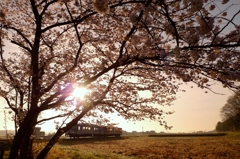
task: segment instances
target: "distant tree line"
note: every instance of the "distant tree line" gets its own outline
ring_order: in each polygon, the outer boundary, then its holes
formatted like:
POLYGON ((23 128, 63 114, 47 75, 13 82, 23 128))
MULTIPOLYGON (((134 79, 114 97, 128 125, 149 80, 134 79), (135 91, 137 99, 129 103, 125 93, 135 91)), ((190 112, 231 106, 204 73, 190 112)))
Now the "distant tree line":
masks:
POLYGON ((239 92, 235 94, 234 95, 229 97, 226 104, 222 107, 221 112, 222 122, 218 122, 216 126, 216 131, 220 132, 229 131, 239 131, 240 129, 240 94, 239 92))

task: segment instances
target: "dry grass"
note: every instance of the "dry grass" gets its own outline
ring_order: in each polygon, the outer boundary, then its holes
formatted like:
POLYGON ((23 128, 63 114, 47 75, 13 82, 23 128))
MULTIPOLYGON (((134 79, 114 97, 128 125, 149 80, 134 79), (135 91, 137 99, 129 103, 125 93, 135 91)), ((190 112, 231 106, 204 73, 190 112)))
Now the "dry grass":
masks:
POLYGON ((94 139, 65 140, 56 145, 47 158, 72 159, 72 158, 79 159, 103 159, 140 159, 138 158, 147 159, 181 159, 190 158, 201 159, 205 158, 212 159, 236 159, 240 158, 240 137, 226 137, 192 137, 170 138, 166 138, 134 137, 129 137, 118 139, 94 139), (56 152, 64 152, 65 155, 62 154, 61 157, 54 157, 50 154, 56 154, 56 152))
MULTIPOLYGON (((240 158, 240 135, 230 135, 232 136, 216 137, 150 137, 131 137, 111 138, 93 139, 95 138, 82 139, 66 140, 62 140, 57 144, 53 148, 50 152, 47 159, 204 159, 202 158, 211 159, 236 159, 240 158)), ((36 154, 44 147, 46 143, 42 142, 43 143, 34 143, 34 153, 36 154)))

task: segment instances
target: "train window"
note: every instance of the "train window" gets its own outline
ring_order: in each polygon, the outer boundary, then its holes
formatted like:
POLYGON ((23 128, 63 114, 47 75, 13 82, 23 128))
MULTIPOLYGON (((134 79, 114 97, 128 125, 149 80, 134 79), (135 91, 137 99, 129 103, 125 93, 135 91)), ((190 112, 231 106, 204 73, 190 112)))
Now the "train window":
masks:
POLYGON ((90 130, 90 127, 83 127, 83 130, 90 130))
POLYGON ((81 126, 78 126, 78 130, 81 130, 81 126))

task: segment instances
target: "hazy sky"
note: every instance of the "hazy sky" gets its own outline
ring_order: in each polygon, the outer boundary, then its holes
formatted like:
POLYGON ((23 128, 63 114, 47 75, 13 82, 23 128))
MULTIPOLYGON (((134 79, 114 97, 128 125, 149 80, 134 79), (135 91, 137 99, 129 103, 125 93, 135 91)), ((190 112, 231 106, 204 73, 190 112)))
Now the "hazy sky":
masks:
POLYGON ((136 122, 136 124, 128 123, 123 123, 118 125, 129 131, 137 130, 140 131, 154 130, 158 132, 160 131, 171 132, 190 132, 197 131, 201 130, 206 131, 214 130, 217 122, 221 120, 220 115, 220 110, 222 106, 226 103, 227 99, 232 93, 227 89, 223 89, 220 84, 215 86, 214 85, 214 90, 220 93, 225 93, 225 95, 218 95, 210 92, 205 94, 205 90, 200 89, 195 86, 194 88, 190 88, 190 86, 186 86, 187 92, 177 93, 177 99, 172 106, 168 107, 163 107, 163 110, 174 110, 175 113, 165 116, 165 118, 169 126, 173 126, 173 129, 166 131, 163 127, 159 126, 158 122, 152 122, 148 121, 142 122, 136 122))
MULTIPOLYGON (((115 115, 112 115, 113 123, 119 123, 118 126, 128 131, 143 131, 154 130, 158 132, 162 131, 167 132, 190 132, 202 130, 205 131, 209 131, 215 129, 217 122, 221 120, 220 117, 220 111, 221 107, 225 104, 227 99, 232 93, 227 89, 222 88, 221 84, 214 85, 214 90, 219 93, 223 93, 226 95, 221 95, 215 94, 211 92, 205 93, 205 90, 200 89, 193 85, 194 84, 189 84, 183 87, 188 91, 184 92, 177 93, 177 99, 172 106, 168 106, 160 107, 164 110, 174 110, 175 113, 165 116, 165 118, 169 126, 173 126, 173 130, 166 130, 158 124, 158 122, 149 121, 149 120, 139 122, 135 122, 127 121, 115 115), (193 88, 189 87, 193 86, 193 88)), ((4 123, 3 116, 4 118, 3 110, 4 102, 0 99, 0 129, 3 129, 4 123)), ((54 130, 54 126, 53 121, 51 124, 47 124, 41 126, 44 131, 49 131, 49 129, 54 130)), ((8 123, 8 129, 13 129, 13 123, 8 123)))
MULTIPOLYGON (((169 126, 173 126, 173 130, 169 130, 166 132, 190 132, 202 130, 205 131, 209 131, 214 129, 218 121, 220 121, 220 110, 222 106, 226 103, 227 99, 232 93, 227 89, 222 88, 222 84, 217 84, 212 88, 215 92, 224 94, 226 95, 221 95, 215 94, 211 92, 205 93, 206 90, 202 90, 193 84, 189 84, 184 86, 187 91, 185 92, 177 93, 177 99, 171 107, 165 106, 162 110, 174 110, 175 112, 174 114, 166 116, 165 118, 169 126), (190 87, 193 86, 193 88, 190 87)), ((114 120, 113 122, 119 123, 118 127, 122 127, 124 130, 131 131, 143 131, 154 130, 158 132, 163 131, 167 131, 157 123, 159 122, 152 122, 148 121, 140 122, 129 122, 117 116, 113 115, 112 117, 114 120)), ((4 116, 3 112, 5 105, 2 99, 0 99, 0 129, 4 129, 4 116)), ((228 13, 229 16, 234 13, 236 13, 239 9, 239 5, 237 6, 233 6, 228 13)), ((44 125, 43 124, 42 129, 48 132, 49 128, 54 129, 54 124, 44 125)), ((230 0, 229 5, 233 3, 239 3, 239 0, 230 0)), ((13 129, 13 123, 8 123, 8 129, 13 129)), ((16 49, 15 47, 9 47, 9 51, 12 51, 16 49)), ((240 22, 240 16, 236 17, 238 18, 240 22)))

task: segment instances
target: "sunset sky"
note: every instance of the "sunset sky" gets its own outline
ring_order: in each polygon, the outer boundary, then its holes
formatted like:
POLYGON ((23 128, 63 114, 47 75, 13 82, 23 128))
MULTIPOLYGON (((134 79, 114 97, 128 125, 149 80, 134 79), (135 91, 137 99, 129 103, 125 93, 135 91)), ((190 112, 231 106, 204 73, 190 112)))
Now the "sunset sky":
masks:
MULTIPOLYGON (((164 110, 172 110, 176 112, 172 114, 165 116, 165 118, 169 126, 173 126, 172 130, 165 130, 165 128, 160 126, 157 122, 150 121, 148 120, 139 122, 127 121, 113 114, 111 117, 113 123, 120 123, 117 125, 127 131, 146 131, 153 130, 157 132, 162 132, 160 131, 169 132, 193 132, 202 130, 203 131, 210 131, 215 129, 217 122, 221 120, 220 115, 220 110, 222 106, 226 103, 228 97, 232 94, 230 90, 222 88, 221 84, 217 84, 212 88, 215 92, 224 94, 226 95, 222 95, 216 94, 211 92, 205 93, 206 90, 202 90, 193 84, 190 84, 183 86, 186 90, 186 92, 181 92, 177 93, 177 99, 172 106, 168 106, 160 107, 164 110), (193 86, 193 88, 190 87, 193 86)), ((3 129, 4 123, 3 116, 4 118, 3 110, 4 104, 3 100, 0 100, 0 106, 1 104, 0 113, 0 129, 3 129)), ((54 131, 54 126, 53 122, 50 124, 46 124, 41 126, 42 130, 47 131, 54 131)), ((13 123, 8 122, 8 129, 13 129, 13 123)))
POLYGON ((165 118, 169 126, 173 126, 172 130, 166 130, 158 124, 158 122, 149 121, 139 122, 127 122, 123 120, 119 121, 119 126, 128 131, 135 131, 133 130, 142 131, 154 130, 157 132, 163 131, 166 132, 188 132, 201 131, 199 130, 206 131, 210 131, 215 129, 217 122, 221 120, 220 115, 220 110, 222 106, 226 103, 227 99, 232 93, 227 89, 223 89, 220 84, 214 86, 214 90, 219 93, 223 93, 226 95, 220 95, 209 92, 205 94, 205 90, 200 89, 192 84, 192 85, 188 84, 190 85, 184 86, 188 92, 177 93, 177 99, 172 106, 166 106, 161 108, 164 110, 172 110, 176 112, 172 114, 165 116, 165 118), (193 88, 190 87, 193 85, 193 87, 193 88))
MULTIPOLYGON (((206 131, 210 131, 215 129, 217 122, 221 120, 220 114, 220 110, 224 105, 231 94, 232 96, 232 92, 228 89, 223 88, 220 83, 216 83, 212 88, 216 93, 209 92, 207 93, 204 92, 208 90, 202 90, 195 85, 190 83, 181 87, 187 90, 185 92, 177 92, 177 100, 173 102, 173 105, 169 107, 170 106, 160 107, 164 110, 172 110, 176 112, 171 115, 165 116, 165 120, 166 120, 169 126, 173 126, 172 130, 165 130, 164 127, 161 127, 158 122, 149 121, 149 120, 138 122, 127 121, 115 115, 112 116, 113 120, 112 123, 120 123, 117 125, 127 131, 145 131, 154 130, 157 132, 165 131, 163 132, 185 132, 206 131), (221 95, 215 93, 225 94, 221 95), (193 86, 193 88, 190 87, 193 86)), ((4 130, 4 107, 8 106, 4 102, 0 97, 0 130, 4 130)), ((54 126, 53 121, 52 124, 44 125, 41 126, 43 131, 53 131, 55 127, 54 126)), ((236 13, 239 9, 239 5, 232 7, 228 15, 231 16, 231 14, 236 13)), ((8 120, 7 127, 10 130, 14 130, 13 123, 8 120)), ((16 47, 13 47, 8 44, 5 45, 7 46, 9 45, 8 51, 13 51, 17 49, 16 47)), ((229 5, 233 3, 239 3, 239 0, 230 0, 229 5)), ((239 22, 240 24, 240 16, 238 16, 239 22)), ((5 111, 9 111, 6 108, 5 111)))

